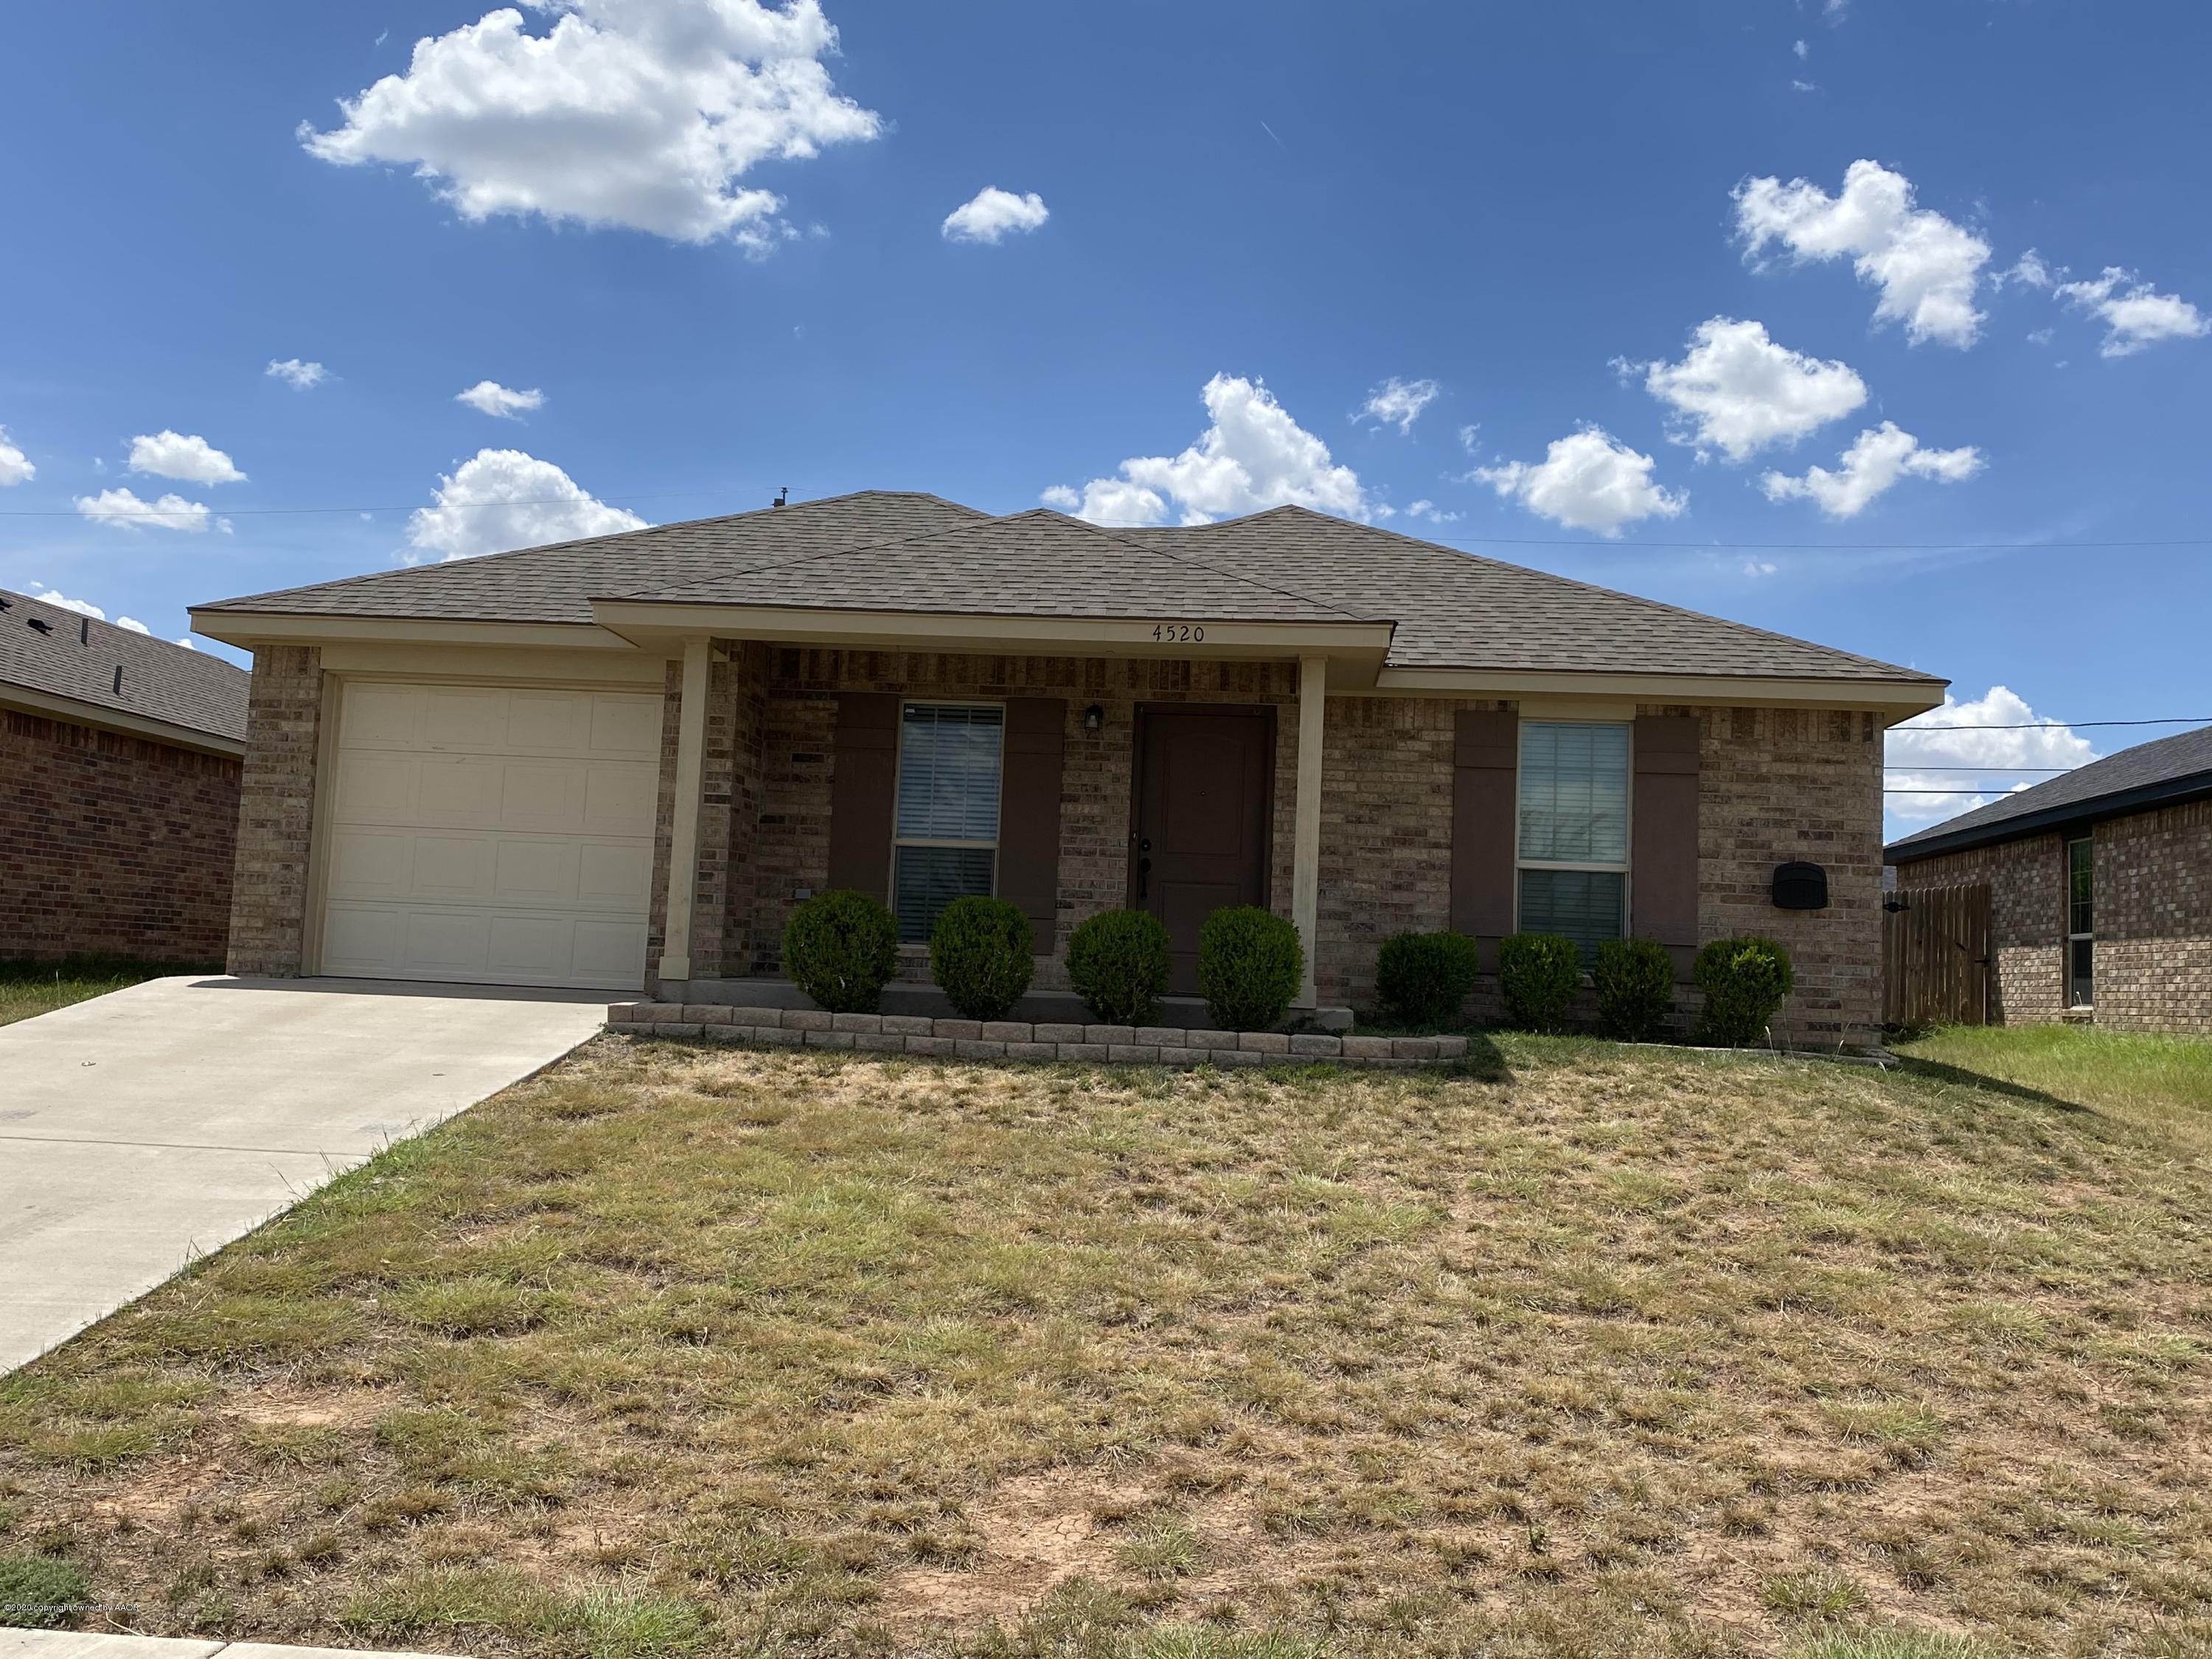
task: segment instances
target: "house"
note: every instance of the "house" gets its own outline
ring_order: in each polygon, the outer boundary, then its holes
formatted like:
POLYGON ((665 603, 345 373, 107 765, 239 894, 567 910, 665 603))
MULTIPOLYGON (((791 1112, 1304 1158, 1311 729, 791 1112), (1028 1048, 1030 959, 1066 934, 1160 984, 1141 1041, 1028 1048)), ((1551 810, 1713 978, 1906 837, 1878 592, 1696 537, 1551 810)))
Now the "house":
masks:
POLYGON ((1986 884, 1990 890, 1990 1018, 2004 1024, 2086 1019, 2112 1029, 2212 1035, 2212 726, 2131 747, 1900 840, 1885 849, 1900 895, 1938 886, 1986 884))
POLYGON ((228 662, 25 595, 0 591, 0 959, 46 960, 88 953, 199 965, 223 959, 230 914, 234 846, 247 726, 248 675, 228 662))
POLYGON ((194 611, 195 627, 255 653, 233 969, 656 989, 664 1000, 727 1000, 729 981, 775 974, 781 930, 796 903, 830 886, 870 891, 896 909, 916 979, 933 916, 954 895, 995 891, 1031 917, 1042 987, 1059 983, 1070 930, 1098 910, 1136 903, 1160 915, 1175 941, 1176 988, 1191 988, 1198 924, 1218 906, 1258 902, 1291 918, 1310 945, 1301 1006, 1364 1005, 1387 935, 1453 926, 1494 945, 1515 928, 1656 937, 1686 969, 1700 940, 1753 929, 1781 939, 1798 964, 1790 1029, 1825 1039, 1867 1035, 1879 1018, 1881 733, 1939 702, 1943 683, 1901 668, 1292 507, 1186 527, 1114 531, 1042 509, 996 517, 927 495, 870 492, 226 601, 194 611), (1800 905, 1776 907, 1777 866, 1818 866, 1800 905))

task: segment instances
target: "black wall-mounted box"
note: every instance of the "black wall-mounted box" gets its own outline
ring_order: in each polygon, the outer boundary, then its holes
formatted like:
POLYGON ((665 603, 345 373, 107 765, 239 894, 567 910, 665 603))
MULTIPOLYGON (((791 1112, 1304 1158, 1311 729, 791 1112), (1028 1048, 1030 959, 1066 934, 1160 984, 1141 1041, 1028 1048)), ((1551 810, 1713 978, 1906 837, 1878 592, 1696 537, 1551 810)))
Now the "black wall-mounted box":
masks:
POLYGON ((1794 861, 1778 866, 1772 878, 1772 902, 1778 908, 1794 910, 1816 910, 1826 908, 1829 902, 1827 877, 1823 866, 1811 862, 1794 861))

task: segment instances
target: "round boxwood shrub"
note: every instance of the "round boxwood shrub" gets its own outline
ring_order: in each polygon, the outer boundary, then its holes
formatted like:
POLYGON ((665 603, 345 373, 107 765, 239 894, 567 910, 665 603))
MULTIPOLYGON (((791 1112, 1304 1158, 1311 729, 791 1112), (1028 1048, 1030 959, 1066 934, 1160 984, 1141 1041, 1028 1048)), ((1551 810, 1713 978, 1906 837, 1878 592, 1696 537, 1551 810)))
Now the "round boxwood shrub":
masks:
POLYGON ((1214 1025, 1230 1030, 1266 1030, 1280 1023, 1298 988, 1304 969, 1304 953, 1296 927, 1270 911, 1256 907, 1231 907, 1214 911, 1201 926, 1198 963, 1199 986, 1214 1025))
POLYGON ((1499 945, 1500 988, 1508 1020, 1514 1025, 1531 1031, 1556 1033, 1565 1030, 1573 999, 1580 983, 1582 967, 1579 951, 1572 940, 1560 935, 1523 932, 1506 938, 1499 945))
POLYGON ((1071 988, 1101 1024, 1141 1025, 1153 1023, 1159 999, 1165 992, 1170 970, 1169 936, 1164 925, 1152 915, 1135 909, 1115 909, 1097 914, 1074 928, 1070 939, 1066 961, 1071 988))
POLYGON ((831 890, 805 902, 793 913, 784 932, 782 948, 783 970, 795 984, 820 1006, 834 1012, 875 1012, 884 988, 894 977, 897 959, 897 926, 891 911, 878 901, 853 890, 831 890))
POLYGON ((1601 1024, 1607 1035, 1626 1042, 1646 1042, 1662 1030, 1673 1009, 1674 962, 1665 947, 1649 939, 1607 939, 1598 946, 1593 975, 1601 1024))
POLYGON ((1437 1027, 1455 1020, 1479 973, 1479 947, 1474 938, 1451 931, 1431 933, 1403 932, 1387 939, 1381 947, 1376 967, 1376 999, 1383 1011, 1402 1023, 1417 1027, 1437 1027))
POLYGON ((940 914, 930 939, 930 959, 933 978, 962 1017, 973 1020, 1002 1019, 1030 988, 1034 969, 1031 923, 1024 911, 1011 902, 992 897, 968 896, 951 901, 940 914))
POLYGON ((1779 944, 1761 936, 1747 935, 1711 941, 1698 951, 1692 974, 1705 999, 1699 1041, 1727 1048, 1756 1043, 1767 1030, 1782 1002, 1794 988, 1794 975, 1787 953, 1779 944))

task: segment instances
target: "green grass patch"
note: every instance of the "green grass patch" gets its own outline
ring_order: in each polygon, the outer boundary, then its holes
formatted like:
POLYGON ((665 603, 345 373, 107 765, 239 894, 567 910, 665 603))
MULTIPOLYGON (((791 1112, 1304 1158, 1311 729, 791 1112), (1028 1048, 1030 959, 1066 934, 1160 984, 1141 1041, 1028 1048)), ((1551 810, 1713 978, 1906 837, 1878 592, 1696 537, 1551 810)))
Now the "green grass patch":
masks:
POLYGON ((56 960, 39 962, 0 958, 0 1025, 4 1025, 106 994, 149 979, 189 974, 220 974, 220 964, 150 962, 130 957, 79 956, 56 960))

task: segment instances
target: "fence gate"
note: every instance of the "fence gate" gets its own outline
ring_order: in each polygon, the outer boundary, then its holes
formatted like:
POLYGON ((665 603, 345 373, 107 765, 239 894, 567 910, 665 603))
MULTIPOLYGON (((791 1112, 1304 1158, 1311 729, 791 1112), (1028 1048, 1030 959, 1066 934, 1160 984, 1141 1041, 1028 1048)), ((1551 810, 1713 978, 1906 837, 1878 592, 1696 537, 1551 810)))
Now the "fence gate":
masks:
POLYGON ((1942 1024, 1988 1024, 1990 967, 1990 889, 1985 883, 1925 887, 1888 895, 1884 915, 1884 1022, 1892 1026, 1942 1024))

